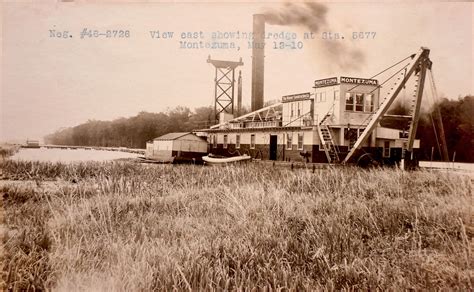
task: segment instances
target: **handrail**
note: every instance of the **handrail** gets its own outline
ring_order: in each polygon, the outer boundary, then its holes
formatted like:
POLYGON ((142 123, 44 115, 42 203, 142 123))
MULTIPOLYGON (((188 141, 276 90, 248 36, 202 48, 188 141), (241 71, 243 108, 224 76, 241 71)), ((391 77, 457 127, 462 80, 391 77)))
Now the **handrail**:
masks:
POLYGON ((320 123, 317 124, 322 125, 323 123, 324 121, 325 123, 326 117, 328 117, 330 115, 331 111, 334 112, 335 103, 334 101, 332 105, 326 114, 324 116, 320 123))

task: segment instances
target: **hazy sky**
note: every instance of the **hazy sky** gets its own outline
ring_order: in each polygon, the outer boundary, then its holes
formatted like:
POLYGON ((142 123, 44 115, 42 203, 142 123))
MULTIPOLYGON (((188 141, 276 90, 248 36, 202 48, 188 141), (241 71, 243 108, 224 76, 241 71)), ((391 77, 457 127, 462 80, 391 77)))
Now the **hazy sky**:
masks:
MULTIPOLYGON (((180 105, 192 108, 213 105, 214 85, 214 68, 206 62, 208 55, 215 59, 243 60, 243 104, 250 104, 251 51, 247 46, 247 40, 232 39, 241 50, 195 49, 180 49, 181 32, 204 32, 206 38, 201 41, 210 41, 209 34, 217 31, 252 32, 252 14, 268 11, 284 11, 282 3, 181 3, 85 3, 93 1, 78 1, 71 3, 57 3, 45 1, 38 3, 2 3, 2 75, 0 113, 0 140, 23 139, 37 139, 62 127, 73 126, 91 119, 107 120, 134 115, 141 111, 157 112, 180 105), (80 33, 84 28, 101 30, 130 30, 130 38, 81 38, 80 33), (149 31, 174 32, 174 39, 152 39, 149 31), (73 36, 66 39, 50 37, 50 30, 66 31, 73 36)), ((273 50, 273 40, 268 40, 265 54, 265 100, 275 99, 287 94, 311 91, 315 79, 337 76, 368 77, 418 50, 422 45, 430 48, 438 90, 443 95, 453 99, 473 92, 473 3, 435 2, 415 3, 327 3, 326 22, 313 40, 303 40, 303 32, 310 30, 302 26, 267 25, 266 30, 273 32, 294 32, 303 44, 302 50, 273 50), (352 40, 353 31, 377 32, 374 39, 352 40), (324 32, 340 33, 344 40, 323 40, 320 34, 324 32), (365 57, 365 62, 349 55, 356 49, 365 57)))

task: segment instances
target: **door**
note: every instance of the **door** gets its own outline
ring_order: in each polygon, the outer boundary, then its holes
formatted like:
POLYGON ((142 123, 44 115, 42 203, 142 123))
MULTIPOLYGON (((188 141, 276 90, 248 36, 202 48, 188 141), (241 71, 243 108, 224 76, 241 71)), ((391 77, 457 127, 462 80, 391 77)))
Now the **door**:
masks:
POLYGON ((277 135, 270 135, 270 147, 269 151, 270 155, 270 160, 277 160, 277 135))

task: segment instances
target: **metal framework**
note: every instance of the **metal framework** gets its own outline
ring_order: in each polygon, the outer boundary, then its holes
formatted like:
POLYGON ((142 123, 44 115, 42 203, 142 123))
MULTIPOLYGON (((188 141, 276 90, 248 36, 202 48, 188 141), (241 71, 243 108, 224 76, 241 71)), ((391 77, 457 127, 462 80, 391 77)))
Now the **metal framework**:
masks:
POLYGON ((214 60, 209 56, 207 62, 212 64, 215 68, 215 89, 214 106, 215 122, 218 122, 220 113, 224 112, 227 113, 234 114, 234 94, 235 72, 235 68, 239 66, 243 65, 242 58, 237 62, 232 61, 214 60))
POLYGON ((226 122, 209 127, 215 129, 219 128, 227 124, 247 121, 256 122, 261 122, 273 120, 278 116, 278 112, 281 112, 282 106, 281 101, 261 109, 249 113, 238 117, 226 122))

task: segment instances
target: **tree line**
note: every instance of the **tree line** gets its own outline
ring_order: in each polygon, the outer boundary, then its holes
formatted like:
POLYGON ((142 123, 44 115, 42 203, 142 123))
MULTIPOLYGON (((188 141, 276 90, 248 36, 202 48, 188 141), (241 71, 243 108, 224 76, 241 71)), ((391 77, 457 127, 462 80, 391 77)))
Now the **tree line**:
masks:
MULTIPOLYGON (((91 120, 77 126, 60 130, 45 137, 46 144, 65 145, 145 148, 146 142, 167 133, 174 132, 183 132, 206 128, 214 123, 213 107, 201 107, 191 110, 186 107, 180 106, 165 112, 153 113, 143 111, 133 117, 116 119, 112 121, 101 121, 91 120)), ((421 114, 416 137, 421 140, 419 159, 425 160, 441 160, 439 144, 443 142, 437 130, 436 133, 433 128, 436 124, 435 120, 439 112, 442 118, 449 155, 451 161, 455 152, 455 161, 474 162, 473 135, 474 113, 474 96, 466 96, 455 100, 443 99, 427 111, 421 114)), ((392 113, 403 114, 407 111, 400 106, 393 109, 392 113)), ((249 108, 244 108, 243 113, 249 112, 249 108)))
POLYGON ((45 143, 49 144, 60 145, 92 146, 115 147, 142 148, 146 148, 146 142, 160 136, 170 132, 183 132, 201 128, 206 128, 210 126, 214 119, 212 107, 200 107, 192 111, 189 108, 180 106, 165 112, 153 113, 143 111, 132 117, 128 118, 121 118, 110 121, 103 121, 91 120, 77 126, 59 130, 45 137, 45 143))
POLYGON ((433 131, 434 128, 438 129, 436 121, 437 114, 441 116, 442 122, 444 129, 449 158, 452 162, 454 154, 455 161, 474 162, 474 138, 473 134, 474 116, 474 96, 467 96, 455 100, 443 99, 429 110, 421 115, 417 131, 417 139, 420 139, 420 159, 425 160, 430 160, 433 152, 433 160, 441 160, 440 147, 437 146, 443 142, 438 131, 433 131))

